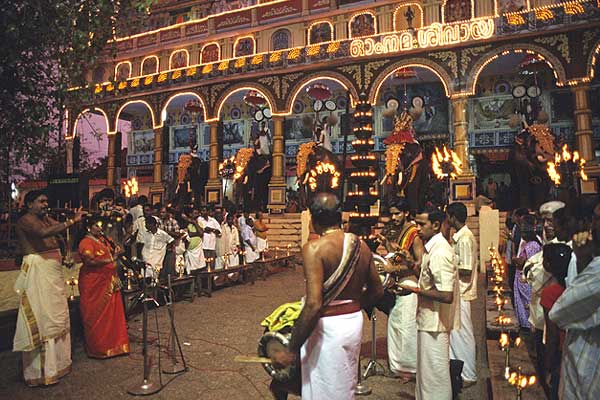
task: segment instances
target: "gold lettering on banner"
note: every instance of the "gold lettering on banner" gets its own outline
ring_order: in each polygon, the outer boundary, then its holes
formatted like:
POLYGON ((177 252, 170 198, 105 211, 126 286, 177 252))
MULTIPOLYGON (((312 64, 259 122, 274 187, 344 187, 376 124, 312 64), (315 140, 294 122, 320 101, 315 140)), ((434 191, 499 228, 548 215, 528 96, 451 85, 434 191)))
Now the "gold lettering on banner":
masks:
MULTIPOLYGON (((495 32, 495 24, 493 19, 484 19, 468 22, 449 24, 434 23, 426 27, 417 30, 416 36, 418 47, 423 48, 436 47, 465 42, 470 41, 487 39, 493 36, 495 32)), ((350 44, 350 55, 353 57, 358 57, 392 53, 410 50, 414 47, 412 34, 408 32, 402 32, 383 36, 376 38, 371 37, 352 40, 350 44)))

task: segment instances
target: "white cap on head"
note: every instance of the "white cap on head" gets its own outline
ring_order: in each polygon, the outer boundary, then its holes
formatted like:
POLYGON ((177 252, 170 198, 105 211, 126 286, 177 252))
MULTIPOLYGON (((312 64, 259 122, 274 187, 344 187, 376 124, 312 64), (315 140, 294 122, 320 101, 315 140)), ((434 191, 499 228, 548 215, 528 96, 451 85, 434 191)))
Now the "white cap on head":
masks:
POLYGON ((552 216, 553 213, 558 210, 565 207, 565 203, 564 203, 560 201, 550 201, 541 205, 539 211, 540 215, 545 216, 552 216))

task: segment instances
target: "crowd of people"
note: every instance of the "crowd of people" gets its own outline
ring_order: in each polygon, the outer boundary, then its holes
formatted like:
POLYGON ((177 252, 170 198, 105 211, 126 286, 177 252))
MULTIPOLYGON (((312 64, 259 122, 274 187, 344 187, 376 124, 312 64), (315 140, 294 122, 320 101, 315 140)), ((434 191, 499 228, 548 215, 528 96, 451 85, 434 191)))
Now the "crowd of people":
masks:
MULTIPOLYGON (((378 238, 387 253, 383 271, 393 276, 393 285, 384 289, 370 249, 353 232, 352 224, 342 229, 341 204, 333 193, 316 194, 310 205, 312 231, 319 236, 303 246, 302 253, 306 283, 306 295, 287 348, 272 355, 272 363, 279 368, 298 363, 301 375, 295 389, 304 398, 352 399, 357 380, 359 352, 362 339, 362 310, 375 306, 388 309, 388 354, 391 377, 416 382, 416 399, 452 399, 462 387, 477 382, 476 347, 470 304, 477 299, 479 247, 467 223, 467 206, 456 201, 443 210, 430 206, 412 215, 407 201, 399 197, 386 206, 390 216, 378 238)), ((23 352, 23 375, 29 386, 54 384, 71 369, 69 313, 61 267, 64 262, 57 236, 82 220, 86 233, 77 243, 83 265, 79 280, 81 313, 84 327, 86 353, 91 357, 106 358, 130 352, 116 260, 123 254, 145 261, 147 275, 157 279, 166 274, 176 274, 181 267, 190 275, 204 268, 222 268, 255 261, 266 248, 266 225, 260 212, 252 215, 205 205, 176 208, 157 204, 151 206, 143 195, 125 207, 124 203, 109 196, 101 198, 93 216, 80 210, 62 223, 48 217, 48 198, 42 191, 32 191, 25 197, 25 211, 16 227, 23 258, 22 269, 15 286, 21 298, 13 350, 23 352)), ((522 335, 530 334, 537 374, 548 398, 600 398, 598 368, 600 360, 600 204, 567 205, 556 201, 543 204, 539 210, 516 209, 507 221, 506 255, 515 311, 522 335)), ((277 399, 287 398, 286 391, 274 385, 271 390, 277 399)))
POLYGON ((521 335, 530 337, 537 375, 547 397, 551 399, 590 399, 600 397, 600 377, 597 372, 600 361, 600 274, 600 204, 583 201, 569 205, 559 201, 553 201, 542 204, 539 210, 516 209, 507 221, 506 259, 508 266, 509 283, 513 294, 512 299, 521 335))
POLYGON ((150 205, 144 195, 130 201, 128 209, 123 199, 114 199, 112 190, 105 190, 98 198, 97 204, 89 213, 80 209, 62 223, 48 215, 48 198, 44 191, 33 190, 24 198, 24 211, 16 226, 22 261, 20 274, 14 287, 21 298, 13 349, 22 352, 24 380, 30 386, 49 385, 55 383, 71 369, 70 325, 65 283, 61 266, 73 263, 69 251, 73 243, 64 243, 64 233, 75 225, 80 227, 76 245, 82 264, 78 281, 80 296, 80 309, 84 332, 86 353, 93 358, 107 358, 129 353, 129 342, 121 293, 122 281, 119 271, 119 259, 126 261, 140 261, 145 267, 145 277, 159 280, 182 273, 194 275, 205 268, 222 269, 256 261, 268 248, 266 233, 268 229, 261 212, 252 215, 248 212, 240 213, 233 209, 191 204, 182 208, 158 204, 150 205))

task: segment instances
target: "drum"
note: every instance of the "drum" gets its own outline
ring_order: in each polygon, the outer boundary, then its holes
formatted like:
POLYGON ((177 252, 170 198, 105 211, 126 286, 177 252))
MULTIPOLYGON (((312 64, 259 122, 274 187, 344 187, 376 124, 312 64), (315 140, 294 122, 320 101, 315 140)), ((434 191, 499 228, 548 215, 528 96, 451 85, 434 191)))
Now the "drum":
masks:
POLYGON ((373 254, 373 260, 376 267, 377 272, 381 280, 384 289, 388 289, 392 283, 392 279, 391 275, 384 270, 384 266, 388 265, 389 261, 385 258, 384 258, 377 254, 373 254))
MULTIPOLYGON (((276 332, 266 331, 259 341, 258 348, 258 356, 270 358, 277 351, 288 349, 292 331, 292 327, 287 326, 276 332)), ((300 378, 299 367, 295 364, 283 369, 278 369, 270 363, 264 363, 263 366, 267 373, 275 380, 281 382, 290 382, 300 378)))

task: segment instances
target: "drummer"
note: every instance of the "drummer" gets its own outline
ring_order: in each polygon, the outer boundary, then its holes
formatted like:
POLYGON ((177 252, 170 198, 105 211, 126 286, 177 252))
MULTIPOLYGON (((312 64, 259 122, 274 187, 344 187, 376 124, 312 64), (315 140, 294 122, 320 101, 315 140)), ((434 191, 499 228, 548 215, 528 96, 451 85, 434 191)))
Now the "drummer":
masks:
POLYGON ((361 343, 363 319, 361 308, 374 303, 383 295, 383 288, 374 264, 371 252, 366 244, 353 234, 343 232, 340 227, 341 221, 340 202, 333 193, 318 193, 310 204, 311 222, 314 230, 320 237, 305 244, 302 250, 306 283, 305 304, 295 324, 288 349, 273 354, 273 364, 277 367, 285 367, 300 361, 302 380, 302 400, 321 399, 338 400, 354 398, 354 392, 357 381, 358 362, 361 343), (335 271, 338 278, 332 283, 329 279, 335 271))
MULTIPOLYGON (((405 198, 399 198, 390 203, 389 208, 391 219, 384 228, 379 238, 389 253, 403 254, 403 262, 394 261, 383 267, 386 272, 394 274, 401 284, 416 285, 418 274, 418 268, 425 250, 422 240, 418 237, 416 225, 410 220, 410 206, 405 198)), ((417 295, 413 293, 401 293, 396 296, 395 303, 388 317, 387 345, 390 370, 392 377, 401 379, 405 382, 415 379, 417 354, 417 334, 416 323, 417 295)))

